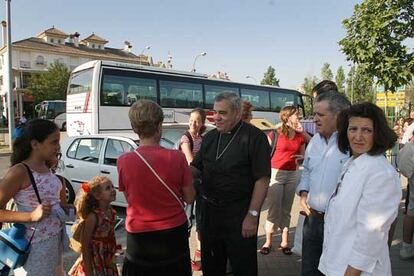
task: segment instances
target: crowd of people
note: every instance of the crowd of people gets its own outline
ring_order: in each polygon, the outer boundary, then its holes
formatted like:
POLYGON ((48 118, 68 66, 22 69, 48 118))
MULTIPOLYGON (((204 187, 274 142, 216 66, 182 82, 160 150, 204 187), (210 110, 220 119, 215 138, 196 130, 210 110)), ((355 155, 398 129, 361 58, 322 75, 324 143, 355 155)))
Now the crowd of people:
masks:
MULTIPOLYGON (((280 112, 280 126, 268 136, 250 123, 253 105, 242 101, 238 95, 226 91, 217 95, 213 106, 215 128, 204 134, 206 115, 203 109, 194 109, 190 115, 188 131, 181 137, 178 150, 164 148, 159 144, 162 135, 163 111, 157 103, 149 100, 139 100, 130 107, 129 116, 132 129, 139 137, 140 144, 137 150, 124 154, 118 159, 119 191, 124 193, 127 202, 125 227, 126 231, 126 247, 122 275, 191 275, 193 270, 202 270, 204 276, 225 276, 230 268, 234 276, 258 276, 257 250, 259 219, 264 200, 269 207, 265 225, 266 240, 258 252, 265 255, 271 253, 274 232, 281 230, 281 242, 277 248, 287 255, 292 254, 289 239, 290 214, 295 193, 300 197, 300 204, 306 216, 303 227, 302 260, 302 275, 391 275, 391 269, 388 244, 391 225, 395 223, 402 194, 400 179, 397 171, 386 158, 385 152, 393 147, 398 140, 397 134, 389 126, 383 111, 374 104, 366 103, 351 104, 345 96, 337 91, 335 83, 326 80, 314 87, 313 133, 308 133, 301 124, 298 107, 286 106, 280 112), (188 219, 185 206, 194 203, 198 246, 192 258, 190 252, 188 219)), ((59 154, 59 131, 56 125, 46 120, 36 119, 26 123, 21 134, 13 143, 12 165, 3 178, 0 187, 0 221, 26 224, 26 239, 34 235, 29 256, 25 264, 14 271, 14 275, 65 275, 63 267, 63 252, 69 249, 64 225, 74 207, 66 202, 64 182, 54 174, 50 164, 55 163, 59 154), (5 208, 11 198, 18 204, 16 211, 5 208), (31 184, 31 174, 38 189, 38 196, 31 184)), ((107 177, 97 176, 81 186, 81 193, 75 204, 77 216, 83 224, 81 240, 81 253, 68 275, 118 275, 114 256, 119 249, 115 239, 115 213, 110 204, 117 195, 112 183, 107 177)), ((406 250, 412 249, 413 229, 405 230, 404 246, 406 250)), ((405 216, 414 227, 413 209, 405 216)))

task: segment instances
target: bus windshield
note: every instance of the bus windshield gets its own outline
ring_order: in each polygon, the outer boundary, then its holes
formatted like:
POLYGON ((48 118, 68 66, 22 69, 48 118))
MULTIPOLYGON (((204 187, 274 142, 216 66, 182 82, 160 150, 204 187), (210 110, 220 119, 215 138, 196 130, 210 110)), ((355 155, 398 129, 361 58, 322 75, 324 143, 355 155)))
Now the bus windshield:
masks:
POLYGON ((41 103, 36 107, 36 108, 38 112, 38 118, 52 120, 54 119, 59 115, 66 112, 66 102, 64 101, 45 101, 41 103))

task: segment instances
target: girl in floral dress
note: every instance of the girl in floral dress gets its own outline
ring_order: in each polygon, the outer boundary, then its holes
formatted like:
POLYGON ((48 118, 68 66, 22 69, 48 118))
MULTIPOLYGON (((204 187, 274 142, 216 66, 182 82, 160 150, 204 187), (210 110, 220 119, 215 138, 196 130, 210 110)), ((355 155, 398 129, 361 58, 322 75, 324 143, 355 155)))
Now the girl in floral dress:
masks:
POLYGON ((77 203, 78 216, 82 220, 86 220, 81 238, 81 254, 69 272, 69 275, 84 276, 111 276, 118 275, 115 259, 115 254, 117 249, 115 235, 116 212, 109 204, 115 200, 116 192, 111 181, 107 177, 97 176, 90 181, 81 185, 82 193, 77 203))

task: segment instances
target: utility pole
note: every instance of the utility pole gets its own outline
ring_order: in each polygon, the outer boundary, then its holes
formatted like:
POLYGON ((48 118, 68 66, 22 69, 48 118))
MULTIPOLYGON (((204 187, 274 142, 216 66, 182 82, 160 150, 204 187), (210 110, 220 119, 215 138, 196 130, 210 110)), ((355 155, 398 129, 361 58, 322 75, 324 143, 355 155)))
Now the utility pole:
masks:
POLYGON ((5 77, 6 75, 6 80, 5 85, 7 93, 8 118, 9 140, 9 146, 12 151, 12 136, 14 129, 15 125, 14 110, 13 87, 12 63, 12 58, 11 35, 11 8, 10 6, 11 0, 5 0, 7 4, 7 12, 6 16, 7 26, 7 56, 6 54, 7 60, 7 67, 5 77))

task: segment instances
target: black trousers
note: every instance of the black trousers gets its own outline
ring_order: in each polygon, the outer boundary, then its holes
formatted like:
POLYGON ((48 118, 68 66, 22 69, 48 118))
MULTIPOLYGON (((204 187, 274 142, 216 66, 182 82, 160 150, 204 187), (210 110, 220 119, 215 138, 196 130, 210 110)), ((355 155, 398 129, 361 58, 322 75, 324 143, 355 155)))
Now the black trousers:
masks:
POLYGON ((170 275, 191 276, 191 270, 190 255, 188 241, 187 223, 180 226, 170 229, 141 233, 127 233, 127 243, 126 256, 123 267, 122 276, 147 276, 170 275))
POLYGON ((203 200, 201 214, 201 236, 202 268, 204 276, 221 276, 226 275, 226 269, 227 259, 230 262, 234 276, 254 276, 258 275, 257 258, 257 235, 250 238, 243 238, 241 234, 242 228, 242 223, 248 211, 249 201, 243 201, 220 207, 214 206, 203 200))
POLYGON ((322 254, 323 245, 324 227, 324 222, 323 218, 317 217, 311 214, 306 217, 304 222, 303 229, 302 254, 302 276, 315 276, 324 275, 318 269, 319 261, 322 254))

